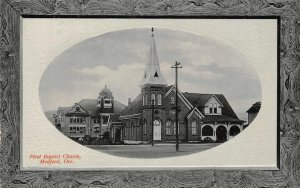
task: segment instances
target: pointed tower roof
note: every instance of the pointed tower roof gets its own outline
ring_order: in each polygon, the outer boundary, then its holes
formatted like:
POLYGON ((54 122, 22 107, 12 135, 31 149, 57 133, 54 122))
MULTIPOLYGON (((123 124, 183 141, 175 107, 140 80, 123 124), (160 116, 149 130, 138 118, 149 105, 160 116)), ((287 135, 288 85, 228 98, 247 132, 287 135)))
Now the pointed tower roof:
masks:
POLYGON ((150 49, 149 51, 148 58, 145 71, 142 79, 140 83, 140 87, 144 86, 145 85, 167 85, 167 83, 161 72, 159 64, 157 52, 153 33, 154 29, 152 27, 151 32, 152 30, 151 41, 150 49))

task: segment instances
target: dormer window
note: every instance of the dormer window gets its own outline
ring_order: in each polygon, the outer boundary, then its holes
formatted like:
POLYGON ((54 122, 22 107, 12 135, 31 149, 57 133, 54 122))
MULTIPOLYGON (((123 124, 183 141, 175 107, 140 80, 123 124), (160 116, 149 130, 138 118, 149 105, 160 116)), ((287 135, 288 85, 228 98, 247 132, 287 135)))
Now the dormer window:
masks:
POLYGON ((213 104, 213 108, 214 114, 217 114, 217 104, 213 104))
POLYGON ((217 110, 218 106, 217 104, 209 104, 209 113, 212 114, 218 114, 218 108, 217 110))
POLYGON ((204 106, 205 106, 204 112, 206 113, 204 114, 213 115, 221 115, 222 113, 222 109, 223 105, 216 96, 213 95, 204 106))

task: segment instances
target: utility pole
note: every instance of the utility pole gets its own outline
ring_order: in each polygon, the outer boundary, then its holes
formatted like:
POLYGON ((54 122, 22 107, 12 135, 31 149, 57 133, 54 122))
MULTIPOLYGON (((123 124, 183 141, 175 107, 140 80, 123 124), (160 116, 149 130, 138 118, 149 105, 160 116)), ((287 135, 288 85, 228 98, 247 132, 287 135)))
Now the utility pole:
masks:
POLYGON ((151 125, 152 129, 152 147, 154 144, 154 137, 153 139, 154 135, 154 102, 156 101, 152 100, 151 99, 151 103, 152 117, 152 125, 151 123, 152 127, 151 125))
POLYGON ((178 109, 179 111, 178 106, 178 68, 182 68, 182 66, 179 66, 180 64, 181 63, 176 61, 174 65, 170 68, 175 68, 175 113, 176 111, 175 115, 176 119, 175 121, 176 125, 176 151, 179 151, 179 132, 178 127, 179 129, 178 120, 178 109))

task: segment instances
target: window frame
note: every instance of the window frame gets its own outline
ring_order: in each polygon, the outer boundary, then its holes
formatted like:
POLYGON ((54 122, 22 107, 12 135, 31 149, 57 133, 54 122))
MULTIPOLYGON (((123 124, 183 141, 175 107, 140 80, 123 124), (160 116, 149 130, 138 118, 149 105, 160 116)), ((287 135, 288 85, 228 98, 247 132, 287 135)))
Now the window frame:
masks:
POLYGON ((197 135, 197 124, 196 120, 193 120, 191 123, 191 127, 192 135, 195 136, 197 135))
POLYGON ((161 106, 162 104, 162 96, 163 95, 159 94, 157 96, 157 105, 161 106))
POLYGON ((156 97, 155 93, 152 93, 150 97, 151 101, 151 103, 150 101, 151 105, 157 105, 156 104, 156 97), (152 104, 152 101, 154 101, 154 103, 152 104))

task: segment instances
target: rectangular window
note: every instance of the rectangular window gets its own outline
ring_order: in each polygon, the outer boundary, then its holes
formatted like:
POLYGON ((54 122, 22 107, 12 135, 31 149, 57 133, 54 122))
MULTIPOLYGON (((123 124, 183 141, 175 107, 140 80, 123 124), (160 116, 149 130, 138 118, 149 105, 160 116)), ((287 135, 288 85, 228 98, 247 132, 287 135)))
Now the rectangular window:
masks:
POLYGON ((100 133, 100 127, 94 127, 94 133, 100 133))
MULTIPOLYGON (((174 124, 174 130, 173 134, 176 135, 176 123, 174 122, 173 126, 174 124)), ((178 135, 180 135, 179 131, 180 131, 179 125, 180 125, 178 121, 178 135)))
POLYGON ((74 122, 73 121, 73 118, 71 116, 70 118, 70 123, 74 122))
POLYGON ((171 135, 171 122, 169 121, 167 121, 166 126, 166 135, 171 135))
POLYGON ((209 113, 212 114, 213 112, 213 105, 211 103, 209 106, 209 113))

